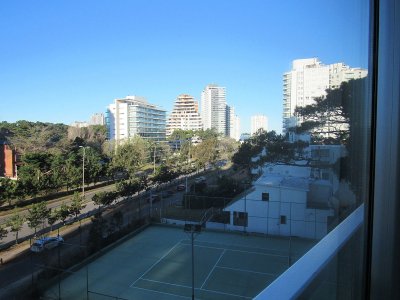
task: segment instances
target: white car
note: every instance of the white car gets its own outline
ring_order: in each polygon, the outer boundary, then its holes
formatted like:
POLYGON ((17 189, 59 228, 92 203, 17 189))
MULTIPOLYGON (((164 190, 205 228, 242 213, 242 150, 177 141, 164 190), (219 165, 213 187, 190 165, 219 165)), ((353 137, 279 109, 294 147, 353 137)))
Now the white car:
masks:
POLYGON ((55 237, 44 237, 35 241, 31 246, 30 249, 33 252, 41 252, 46 249, 50 249, 54 248, 58 246, 62 243, 64 242, 63 238, 59 236, 55 237))

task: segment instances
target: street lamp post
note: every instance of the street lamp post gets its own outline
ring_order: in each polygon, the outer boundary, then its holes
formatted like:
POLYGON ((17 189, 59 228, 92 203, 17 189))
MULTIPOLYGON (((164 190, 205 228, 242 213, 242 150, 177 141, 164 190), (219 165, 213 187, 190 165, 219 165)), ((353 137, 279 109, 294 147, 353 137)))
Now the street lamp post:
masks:
POLYGON ((185 232, 191 235, 191 260, 192 266, 191 265, 192 276, 192 300, 196 299, 195 298, 195 289, 194 285, 195 273, 194 267, 195 269, 194 260, 194 244, 195 234, 200 234, 201 232, 201 224, 185 224, 184 227, 184 232, 185 232))

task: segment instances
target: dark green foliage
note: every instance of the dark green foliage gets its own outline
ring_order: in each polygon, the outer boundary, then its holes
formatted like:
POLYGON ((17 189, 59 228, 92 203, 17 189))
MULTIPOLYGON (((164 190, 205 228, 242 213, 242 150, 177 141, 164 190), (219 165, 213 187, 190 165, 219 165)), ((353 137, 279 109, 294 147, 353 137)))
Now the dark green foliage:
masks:
POLYGON ((96 193, 92 198, 93 202, 100 207, 101 205, 105 206, 110 204, 115 200, 116 200, 118 196, 118 192, 98 192, 100 193, 96 193))
POLYGON ((173 133, 170 135, 168 139, 171 141, 180 141, 187 140, 195 136, 196 134, 196 132, 192 130, 189 130, 175 129, 173 133))
POLYGON ((147 159, 147 154, 148 142, 138 136, 137 136, 132 139, 128 141, 117 147, 115 154, 112 161, 113 166, 116 171, 122 171, 127 173, 131 179, 139 169, 139 168, 145 164, 147 159))
POLYGON ((275 162, 290 163, 297 159, 302 159, 302 155, 303 149, 307 147, 308 143, 300 141, 293 143, 289 143, 284 135, 279 135, 274 131, 267 132, 260 129, 258 132, 240 146, 238 151, 233 156, 233 162, 238 165, 248 168, 254 166, 263 164, 266 162, 275 162), (263 150, 265 151, 265 156, 260 156, 259 160, 252 162, 251 158, 260 155, 263 150))
POLYGON ((27 218, 28 224, 29 227, 35 230, 35 235, 36 233, 37 227, 42 224, 47 218, 50 212, 50 211, 46 206, 46 202, 39 202, 41 203, 36 203, 31 206, 31 209, 28 210, 28 214, 27 218))
POLYGON ((362 187, 367 185, 368 154, 369 136, 368 132, 370 124, 370 109, 371 105, 367 102, 369 99, 366 94, 366 86, 367 82, 365 78, 342 83, 339 89, 327 90, 327 95, 318 99, 314 104, 301 108, 296 108, 297 115, 303 118, 306 122, 294 129, 298 132, 312 132, 314 142, 328 144, 343 144, 347 146, 348 156, 340 160, 334 168, 337 172, 340 178, 350 182, 352 189, 355 193, 359 202, 365 201, 367 195, 362 195, 362 187), (331 136, 327 138, 323 137, 327 134, 331 136), (330 127, 326 126, 329 121, 330 127))
POLYGON ((68 205, 63 202, 59 210, 58 209, 59 219, 63 222, 61 223, 65 224, 66 219, 71 215, 70 208, 68 205))
POLYGON ((153 181, 160 183, 165 183, 170 181, 174 179, 180 175, 171 168, 170 167, 163 164, 164 165, 160 165, 156 170, 156 172, 153 178, 153 181))
POLYGON ((55 209, 50 209, 47 219, 47 221, 51 228, 50 229, 51 232, 53 230, 53 226, 60 218, 60 212, 55 209))
POLYGON ((7 226, 11 227, 10 228, 10 231, 15 233, 15 238, 16 236, 15 242, 17 245, 18 241, 18 236, 19 232, 22 228, 24 220, 24 218, 19 214, 15 211, 8 221, 7 222, 7 226))
POLYGON ((147 179, 144 175, 143 177, 137 178, 132 179, 124 181, 121 181, 116 184, 116 190, 120 193, 118 194, 124 197, 128 197, 131 196, 137 192, 141 191, 147 187, 147 179))
POLYGON ((84 204, 83 203, 83 197, 80 196, 78 192, 75 192, 72 199, 69 209, 70 213, 75 216, 76 219, 79 215, 82 209, 83 209, 87 206, 84 204))
POLYGON ((207 188, 206 183, 196 183, 191 186, 190 193, 184 196, 184 202, 185 208, 198 209, 206 209, 211 207, 218 208, 223 208, 236 196, 240 194, 244 190, 244 186, 238 182, 238 181, 226 176, 221 176, 217 181, 217 187, 207 188))
POLYGON ((31 122, 22 120, 14 123, 9 123, 4 121, 0 123, 0 139, 6 140, 9 143, 22 154, 30 152, 44 152, 50 149, 57 151, 61 151, 64 149, 67 139, 67 134, 68 126, 63 124, 57 124, 37 122, 31 122))
POLYGON ((249 141, 245 141, 239 148, 238 150, 233 156, 232 160, 235 164, 240 165, 244 167, 249 167, 251 162, 251 157, 257 154, 258 149, 252 146, 252 145, 249 141))

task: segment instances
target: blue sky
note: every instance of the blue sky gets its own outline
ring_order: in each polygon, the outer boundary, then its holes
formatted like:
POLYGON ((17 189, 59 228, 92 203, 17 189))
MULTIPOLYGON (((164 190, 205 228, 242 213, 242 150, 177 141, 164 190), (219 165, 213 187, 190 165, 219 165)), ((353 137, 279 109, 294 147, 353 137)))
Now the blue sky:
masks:
POLYGON ((281 1, 259 0, 95 0, 34 1, 4 0, 0 4, 0 121, 12 122, 23 119, 27 120, 68 124, 76 120, 85 121, 94 113, 103 112, 113 99, 133 95, 145 96, 150 103, 159 105, 168 111, 172 109, 174 101, 179 94, 187 93, 200 100, 201 91, 208 83, 216 83, 227 88, 227 103, 234 107, 241 120, 241 132, 250 131, 250 116, 256 114, 268 115, 270 128, 281 132, 282 98, 282 74, 291 68, 291 61, 298 58, 317 57, 324 63, 344 62, 355 67, 367 67, 368 1, 324 0, 303 1, 291 0, 281 1))

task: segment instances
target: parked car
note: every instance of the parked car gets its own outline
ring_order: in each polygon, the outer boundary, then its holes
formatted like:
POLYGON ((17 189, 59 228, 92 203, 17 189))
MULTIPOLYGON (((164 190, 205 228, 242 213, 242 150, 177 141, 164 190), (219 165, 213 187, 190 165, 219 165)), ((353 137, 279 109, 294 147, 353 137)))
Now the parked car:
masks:
POLYGON ((201 183, 206 182, 206 178, 203 176, 201 176, 195 179, 195 183, 201 183))
POLYGON ((186 190, 186 186, 183 184, 179 184, 176 188, 177 191, 185 191, 186 190))
POLYGON ((30 250, 33 252, 41 252, 46 249, 50 249, 54 248, 58 246, 64 242, 64 240, 62 237, 58 236, 56 237, 44 237, 37 240, 31 245, 30 250))

